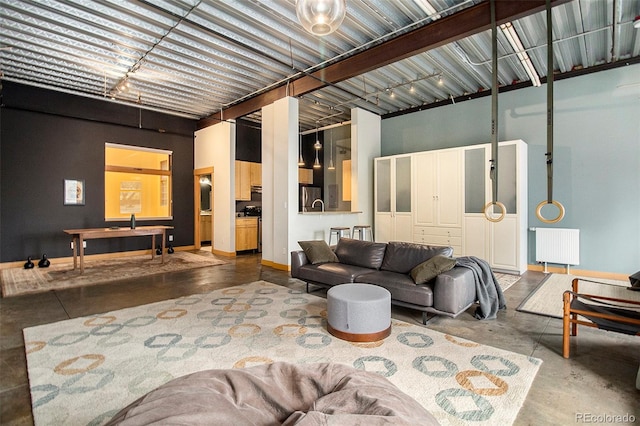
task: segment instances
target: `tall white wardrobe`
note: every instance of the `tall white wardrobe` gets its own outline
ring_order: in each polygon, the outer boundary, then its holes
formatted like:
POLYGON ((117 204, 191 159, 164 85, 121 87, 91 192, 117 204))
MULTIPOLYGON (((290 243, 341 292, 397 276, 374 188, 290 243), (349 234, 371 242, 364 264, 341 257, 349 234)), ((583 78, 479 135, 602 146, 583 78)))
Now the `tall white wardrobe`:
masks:
MULTIPOLYGON (((484 144, 375 158, 374 166, 375 180, 375 230, 376 242, 409 241, 432 245, 444 245, 453 247, 455 256, 474 256, 487 260, 494 270, 520 274, 527 270, 527 144, 521 140, 499 142, 498 161, 498 200, 506 206, 506 213, 500 222, 488 221, 485 215, 485 206, 492 201, 492 184, 489 174, 491 144, 484 144)), ((486 214, 493 218, 500 216, 501 210, 496 207, 488 206, 486 214)))

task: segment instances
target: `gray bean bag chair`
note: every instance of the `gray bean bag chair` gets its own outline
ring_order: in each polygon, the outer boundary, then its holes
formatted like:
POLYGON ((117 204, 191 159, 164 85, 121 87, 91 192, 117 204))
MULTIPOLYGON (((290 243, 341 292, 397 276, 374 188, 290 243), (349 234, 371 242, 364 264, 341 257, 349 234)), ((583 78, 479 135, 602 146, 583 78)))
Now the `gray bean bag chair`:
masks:
POLYGON ((325 363, 317 364, 304 364, 274 363, 244 369, 208 370, 177 378, 148 393, 119 412, 108 424, 125 426, 157 424, 186 425, 297 425, 301 426, 324 425, 438 425, 436 419, 417 402, 401 391, 384 377, 340 364, 325 363))

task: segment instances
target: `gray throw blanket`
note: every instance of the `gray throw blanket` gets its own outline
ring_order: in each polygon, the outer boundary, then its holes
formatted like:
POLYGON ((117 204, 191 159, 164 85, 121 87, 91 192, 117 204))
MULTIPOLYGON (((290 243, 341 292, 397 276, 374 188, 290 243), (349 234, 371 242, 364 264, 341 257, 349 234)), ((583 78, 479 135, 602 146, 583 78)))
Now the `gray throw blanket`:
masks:
POLYGON ((506 309, 506 302, 501 288, 494 274, 489 265, 485 260, 472 256, 460 257, 456 259, 456 265, 470 269, 473 273, 479 306, 476 310, 475 315, 476 319, 495 319, 497 315, 498 310, 506 309))

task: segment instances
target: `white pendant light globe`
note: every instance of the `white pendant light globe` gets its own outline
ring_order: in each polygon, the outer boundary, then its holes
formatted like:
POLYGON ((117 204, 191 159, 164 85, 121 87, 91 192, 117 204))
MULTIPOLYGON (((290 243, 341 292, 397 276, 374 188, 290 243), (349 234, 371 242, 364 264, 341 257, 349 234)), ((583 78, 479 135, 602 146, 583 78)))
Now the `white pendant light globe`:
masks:
POLYGON ((311 33, 318 36, 325 36, 335 31, 340 26, 346 15, 346 0, 296 0, 296 11, 299 21, 306 30, 311 33))

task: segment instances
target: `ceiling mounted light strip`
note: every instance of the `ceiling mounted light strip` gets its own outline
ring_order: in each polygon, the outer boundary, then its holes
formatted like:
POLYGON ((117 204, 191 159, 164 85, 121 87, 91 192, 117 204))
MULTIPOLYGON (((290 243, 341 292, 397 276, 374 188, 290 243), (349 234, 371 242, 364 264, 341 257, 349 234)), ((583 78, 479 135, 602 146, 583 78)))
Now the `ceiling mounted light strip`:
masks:
POLYGON ((523 66, 533 85, 533 86, 537 87, 541 86, 540 78, 534 67, 532 62, 521 40, 511 22, 500 25, 500 28, 510 44, 515 51, 518 58, 523 66))

